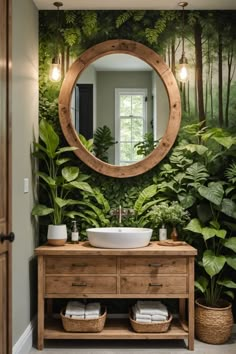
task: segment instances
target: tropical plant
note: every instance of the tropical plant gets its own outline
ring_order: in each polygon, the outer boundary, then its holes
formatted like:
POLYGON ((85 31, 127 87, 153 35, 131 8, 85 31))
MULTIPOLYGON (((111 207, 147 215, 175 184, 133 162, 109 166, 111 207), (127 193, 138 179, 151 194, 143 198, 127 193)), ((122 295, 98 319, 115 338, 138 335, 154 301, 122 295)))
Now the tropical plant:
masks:
MULTIPOLYGON (((193 233, 192 242, 198 247, 198 265, 199 267, 198 276, 195 282, 195 286, 203 295, 207 306, 215 307, 219 306, 219 300, 226 295, 233 299, 235 294, 231 289, 236 289, 236 283, 230 278, 229 274, 236 270, 236 237, 233 235, 236 230, 236 205, 234 201, 236 194, 228 199, 228 194, 235 190, 232 186, 232 182, 228 180, 227 182, 223 181, 211 182, 206 186, 202 186, 197 190, 203 199, 197 210, 197 214, 198 218, 193 218, 186 227, 185 229, 193 233)), ((233 165, 226 170, 226 176, 231 176, 233 165)))
POLYGON ((137 149, 137 155, 146 156, 150 154, 156 147, 158 142, 157 140, 154 140, 153 134, 154 133, 150 132, 144 135, 143 141, 139 142, 133 146, 137 149))
POLYGON ((64 223, 65 218, 74 218, 79 212, 71 210, 71 206, 77 205, 79 201, 71 198, 72 192, 77 189, 91 195, 95 195, 90 185, 85 181, 89 176, 82 174, 77 166, 67 165, 72 160, 68 157, 64 156, 65 153, 76 150, 76 147, 59 147, 59 137, 51 125, 45 120, 40 120, 39 131, 40 143, 34 142, 34 149, 33 156, 39 159, 42 167, 42 171, 38 171, 35 175, 39 177, 40 185, 47 194, 47 205, 41 204, 36 204, 32 211, 32 215, 39 216, 44 216, 49 215, 52 223, 56 225, 64 223))
POLYGON ((116 144, 116 142, 112 136, 110 128, 105 125, 102 127, 97 128, 94 134, 93 141, 93 147, 94 153, 96 157, 103 161, 108 162, 108 149, 115 144, 116 144))

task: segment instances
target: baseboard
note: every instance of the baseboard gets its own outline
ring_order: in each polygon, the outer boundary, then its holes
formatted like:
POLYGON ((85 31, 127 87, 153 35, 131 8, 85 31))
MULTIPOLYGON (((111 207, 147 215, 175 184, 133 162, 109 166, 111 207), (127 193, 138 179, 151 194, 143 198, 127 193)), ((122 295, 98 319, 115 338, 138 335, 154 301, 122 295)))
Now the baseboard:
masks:
POLYGON ((36 326, 36 316, 29 324, 24 332, 15 344, 12 351, 12 354, 28 354, 32 348, 33 340, 33 333, 36 326))

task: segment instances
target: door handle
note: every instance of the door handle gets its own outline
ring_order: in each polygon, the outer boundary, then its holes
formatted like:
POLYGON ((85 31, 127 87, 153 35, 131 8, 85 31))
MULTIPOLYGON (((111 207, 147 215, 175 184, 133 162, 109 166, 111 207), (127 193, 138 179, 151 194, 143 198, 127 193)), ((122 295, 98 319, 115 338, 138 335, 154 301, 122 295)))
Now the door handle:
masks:
POLYGON ((15 234, 12 232, 11 231, 8 235, 4 235, 2 232, 0 235, 0 242, 3 243, 5 241, 13 242, 15 238, 15 234))

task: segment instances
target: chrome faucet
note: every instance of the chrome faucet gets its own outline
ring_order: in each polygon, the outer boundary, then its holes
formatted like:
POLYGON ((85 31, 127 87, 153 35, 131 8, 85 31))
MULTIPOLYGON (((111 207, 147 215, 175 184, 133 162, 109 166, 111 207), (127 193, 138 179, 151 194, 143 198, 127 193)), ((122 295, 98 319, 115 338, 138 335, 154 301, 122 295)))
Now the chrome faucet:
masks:
POLYGON ((122 216, 124 216, 133 215, 134 213, 133 209, 123 209, 121 205, 119 205, 119 207, 117 209, 111 210, 110 214, 113 215, 117 215, 118 217, 118 221, 120 225, 122 222, 122 216))

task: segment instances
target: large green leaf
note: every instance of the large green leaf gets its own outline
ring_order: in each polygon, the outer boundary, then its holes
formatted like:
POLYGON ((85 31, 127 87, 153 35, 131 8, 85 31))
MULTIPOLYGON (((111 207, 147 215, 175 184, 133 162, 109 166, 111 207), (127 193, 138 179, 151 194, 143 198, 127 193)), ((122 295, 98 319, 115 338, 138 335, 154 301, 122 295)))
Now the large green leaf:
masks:
POLYGON ((235 137, 230 136, 227 136, 223 137, 213 137, 214 140, 221 145, 228 149, 233 145, 236 144, 236 140, 235 137))
POLYGON ((43 118, 40 122, 39 127, 39 135, 41 139, 45 144, 46 146, 47 154, 50 158, 54 158, 55 156, 56 150, 59 144, 59 137, 55 131, 54 130, 51 124, 50 124, 44 119, 43 118))
POLYGON ((52 187, 56 186, 56 180, 55 180, 46 174, 47 173, 41 172, 37 172, 36 175, 43 179, 50 187, 52 187))
POLYGON ((202 234, 205 241, 215 236, 216 234, 216 229, 208 227, 204 227, 203 229, 202 227, 202 234))
POLYGON ((198 144, 188 144, 182 147, 181 148, 191 152, 192 153, 196 152, 197 154, 202 155, 208 151, 208 148, 206 146, 198 144))
POLYGON ((61 165, 71 160, 70 158, 60 158, 62 159, 57 159, 56 161, 56 165, 60 166, 61 165))
POLYGON ((224 241, 224 247, 228 248, 234 251, 235 253, 236 251, 236 237, 232 237, 224 241))
POLYGON ((205 202, 197 205, 197 215, 199 219, 202 223, 203 224, 205 224, 210 221, 213 217, 212 210, 210 204, 211 203, 205 202))
POLYGON ((69 182, 73 181, 78 177, 79 173, 79 168, 75 166, 67 166, 62 169, 62 175, 67 182, 69 182))
POLYGON ((83 191, 93 194, 93 190, 89 184, 85 182, 73 181, 72 182, 68 183, 72 186, 83 191))
POLYGON ((234 256, 226 256, 226 261, 229 266, 235 270, 236 270, 236 255, 232 255, 234 256))
POLYGON ((35 205, 32 211, 32 215, 37 216, 43 216, 51 214, 54 210, 53 208, 48 208, 47 206, 40 204, 36 204, 38 205, 35 205))
POLYGON ((230 290, 226 290, 228 291, 225 291, 222 293, 228 296, 233 300, 234 298, 234 292, 230 290))
POLYGON ((106 213, 110 210, 110 206, 107 200, 98 188, 93 188, 94 194, 94 196, 95 198, 98 203, 99 204, 103 206, 104 210, 105 214, 106 213))
POLYGON ((194 283, 196 288, 202 292, 202 293, 206 293, 205 292, 208 286, 209 282, 209 281, 206 277, 202 276, 200 276, 194 283))
POLYGON ((226 198, 225 197, 222 201, 221 211, 225 214, 236 219, 236 203, 235 203, 230 199, 226 198))
POLYGON ((195 219, 192 219, 184 229, 191 231, 195 233, 203 234, 202 233, 202 228, 200 223, 198 219, 194 218, 195 219))
POLYGON ((59 148, 56 153, 56 155, 58 155, 65 152, 69 152, 74 151, 78 149, 77 147, 62 147, 64 148, 59 148))
POLYGON ((178 194, 178 199, 180 202, 181 206, 185 209, 187 209, 193 206, 196 200, 196 199, 193 195, 189 194, 183 194, 185 195, 178 194))
POLYGON ((236 283, 229 279, 225 279, 221 280, 218 280, 217 283, 219 285, 226 286, 224 287, 236 289, 236 283))
POLYGON ((69 201, 67 200, 61 199, 63 198, 56 197, 55 200, 56 204, 61 208, 62 208, 69 204, 69 201))
POLYGON ((206 186, 202 186, 199 188, 198 189, 199 194, 204 198, 208 200, 214 204, 218 206, 221 204, 223 198, 224 192, 224 190, 221 182, 210 182, 206 188, 206 186))
POLYGON ((221 255, 222 256, 216 256, 214 252, 211 250, 206 250, 203 255, 203 266, 205 270, 210 277, 212 277, 219 273, 222 269, 223 268, 226 261, 226 260, 225 256, 221 255))
POLYGON ((143 204, 147 201, 151 199, 155 194, 156 196, 157 190, 157 185, 153 184, 145 188, 139 195, 139 196, 134 205, 134 209, 137 214, 141 213, 143 204))

